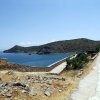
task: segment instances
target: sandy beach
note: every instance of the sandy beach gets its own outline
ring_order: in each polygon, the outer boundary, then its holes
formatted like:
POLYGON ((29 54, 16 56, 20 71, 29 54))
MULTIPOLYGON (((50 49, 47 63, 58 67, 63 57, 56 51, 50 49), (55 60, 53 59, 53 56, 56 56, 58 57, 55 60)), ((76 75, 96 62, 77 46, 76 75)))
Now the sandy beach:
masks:
POLYGON ((90 73, 80 81, 78 86, 73 92, 71 95, 71 100, 100 100, 100 53, 99 53, 97 58, 96 58, 94 63, 93 66, 93 67, 90 73))

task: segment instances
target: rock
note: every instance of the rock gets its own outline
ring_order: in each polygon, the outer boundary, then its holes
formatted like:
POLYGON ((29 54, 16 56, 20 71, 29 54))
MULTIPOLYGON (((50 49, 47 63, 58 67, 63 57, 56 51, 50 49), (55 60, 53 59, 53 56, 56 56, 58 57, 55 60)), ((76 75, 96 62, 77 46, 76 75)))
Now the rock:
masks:
POLYGON ((29 91, 29 86, 21 83, 19 82, 17 82, 12 85, 15 87, 19 87, 24 90, 29 91))
POLYGON ((29 90, 29 86, 28 85, 24 85, 20 87, 22 89, 28 92, 29 90))
POLYGON ((2 90, 2 93, 0 90, 0 95, 5 96, 5 94, 2 90))
POLYGON ((25 88, 24 89, 24 90, 29 91, 30 90, 28 85, 27 84, 25 88))
POLYGON ((0 88, 4 87, 3 86, 3 84, 0 84, 0 88))
POLYGON ((48 87, 47 86, 43 86, 43 89, 44 91, 48 89, 48 87))
POLYGON ((14 82, 16 83, 12 83, 14 84, 12 85, 16 87, 17 85, 17 87, 22 86, 24 85, 19 82, 14 82))
POLYGON ((43 79, 42 75, 41 77, 40 75, 40 81, 44 80, 43 79))
POLYGON ((37 93, 36 89, 32 88, 29 93, 29 95, 36 96, 37 94, 37 93))
POLYGON ((11 98, 12 95, 9 93, 7 93, 6 96, 7 98, 11 98))
POLYGON ((25 78, 27 80, 31 79, 29 78, 31 77, 27 75, 25 78))
POLYGON ((52 80, 48 80, 47 83, 47 84, 51 85, 52 84, 52 80))
POLYGON ((59 90, 59 92, 62 92, 62 90, 59 90))
POLYGON ((0 88, 3 88, 9 84, 7 83, 2 83, 1 85, 0 83, 0 88))
POLYGON ((13 71, 8 71, 7 74, 9 75, 13 75, 14 74, 13 71))
POLYGON ((46 96, 50 96, 51 95, 50 91, 46 90, 44 93, 46 96))
POLYGON ((5 93, 9 91, 6 89, 3 90, 5 93))
POLYGON ((22 93, 27 93, 27 91, 26 90, 22 90, 22 93))
POLYGON ((43 84, 40 84, 40 87, 43 87, 43 84))
POLYGON ((64 78, 62 78, 62 81, 66 81, 66 79, 64 78))
POLYGON ((11 88, 12 87, 7 87, 5 88, 9 91, 11 88))

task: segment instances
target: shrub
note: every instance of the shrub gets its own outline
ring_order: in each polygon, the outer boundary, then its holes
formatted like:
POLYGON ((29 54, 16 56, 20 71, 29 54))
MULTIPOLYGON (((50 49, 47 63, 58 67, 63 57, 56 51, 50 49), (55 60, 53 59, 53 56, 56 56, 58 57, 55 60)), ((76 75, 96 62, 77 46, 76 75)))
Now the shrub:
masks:
POLYGON ((100 50, 100 45, 99 43, 96 47, 96 51, 99 52, 100 50))
POLYGON ((66 69, 67 68, 68 69, 81 69, 86 62, 88 62, 87 55, 88 54, 83 53, 79 53, 76 58, 72 59, 66 59, 67 65, 66 69))

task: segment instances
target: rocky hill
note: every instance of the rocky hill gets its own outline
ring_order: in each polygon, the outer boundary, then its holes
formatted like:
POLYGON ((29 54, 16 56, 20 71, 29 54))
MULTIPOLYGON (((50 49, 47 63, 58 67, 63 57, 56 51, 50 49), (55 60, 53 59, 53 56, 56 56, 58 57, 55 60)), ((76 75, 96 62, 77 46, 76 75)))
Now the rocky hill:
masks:
POLYGON ((10 53, 13 52, 26 52, 30 53, 43 54, 58 53, 74 52, 79 51, 93 51, 97 48, 95 47, 100 44, 100 41, 96 41, 83 38, 79 38, 81 39, 66 40, 62 41, 58 41, 42 45, 38 46, 24 47, 19 46, 17 45, 13 47, 10 49, 3 51, 7 53, 10 52, 10 53))

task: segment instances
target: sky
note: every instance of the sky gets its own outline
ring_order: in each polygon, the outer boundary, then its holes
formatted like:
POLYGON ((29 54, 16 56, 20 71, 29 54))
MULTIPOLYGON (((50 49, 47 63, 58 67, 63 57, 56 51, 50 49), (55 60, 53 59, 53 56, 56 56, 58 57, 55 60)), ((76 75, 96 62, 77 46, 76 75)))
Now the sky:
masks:
POLYGON ((3 50, 8 49, 14 46, 14 45, 27 46, 39 45, 55 41, 62 40, 66 40, 78 38, 86 38, 96 40, 100 40, 100 0, 0 0, 0 50, 3 50))

